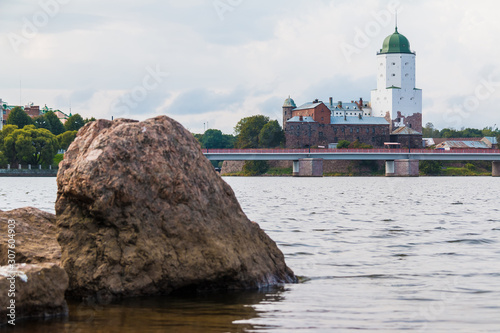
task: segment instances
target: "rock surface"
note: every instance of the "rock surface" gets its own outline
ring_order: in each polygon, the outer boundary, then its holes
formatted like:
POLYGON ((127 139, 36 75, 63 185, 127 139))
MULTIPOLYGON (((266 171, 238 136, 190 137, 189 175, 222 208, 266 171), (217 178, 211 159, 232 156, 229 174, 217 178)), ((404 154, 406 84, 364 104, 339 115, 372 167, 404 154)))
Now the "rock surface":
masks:
POLYGON ((65 292, 68 287, 68 277, 64 269, 60 267, 61 249, 57 241, 56 217, 52 214, 29 207, 8 211, 0 211, 0 324, 5 324, 10 318, 6 315, 11 312, 7 308, 10 304, 11 299, 15 299, 15 320, 30 317, 47 317, 67 315, 68 309, 64 298, 65 292), (15 220, 14 237, 10 238, 8 230, 8 220, 15 220), (15 272, 15 295, 10 295, 12 272, 15 272), (15 260, 15 266, 9 266, 9 259, 15 260), (14 239, 15 243, 11 242, 14 247, 9 247, 9 239, 14 239))
POLYGON ((212 165, 203 155, 194 137, 178 123, 163 116, 141 122, 119 119, 114 121, 100 120, 91 123, 82 128, 67 152, 58 172, 57 223, 60 231, 58 239, 62 249, 62 264, 68 273, 70 281, 69 293, 76 297, 100 296, 110 298, 145 295, 166 294, 179 289, 207 290, 220 289, 248 289, 297 281, 293 273, 286 265, 283 255, 274 242, 254 223, 250 222, 241 209, 232 190, 216 173, 212 165))
POLYGON ((45 263, 41 264, 17 264, 15 267, 15 296, 8 291, 13 288, 10 270, 10 266, 0 266, 0 300, 0 324, 5 324, 10 320, 15 319, 16 324, 18 319, 39 317, 44 318, 68 315, 68 308, 65 299, 65 292, 68 286, 68 277, 66 273, 59 265, 52 263, 45 263), (11 304, 15 305, 15 309, 8 309, 11 304), (10 302, 14 299, 14 303, 10 302), (11 317, 13 313, 15 317, 11 317))
POLYGON ((59 263, 61 256, 61 249, 57 241, 57 236, 56 219, 55 215, 31 207, 27 207, 5 212, 0 211, 0 266, 7 265, 8 243, 8 220, 16 220, 15 234, 16 256, 16 263, 59 263))

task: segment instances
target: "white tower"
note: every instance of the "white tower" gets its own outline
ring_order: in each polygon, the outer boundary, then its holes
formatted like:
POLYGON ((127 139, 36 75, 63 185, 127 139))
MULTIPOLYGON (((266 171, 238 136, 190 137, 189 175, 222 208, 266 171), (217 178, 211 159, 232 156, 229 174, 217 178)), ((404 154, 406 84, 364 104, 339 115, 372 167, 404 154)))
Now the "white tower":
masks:
POLYGON ((392 131, 404 126, 409 127, 419 132, 422 132, 422 90, 416 88, 416 70, 415 63, 416 54, 410 50, 410 45, 408 39, 399 33, 396 26, 395 33, 389 36, 384 40, 383 47, 377 55, 377 89, 373 90, 371 94, 371 98, 372 112, 373 116, 385 117, 390 124, 392 131))

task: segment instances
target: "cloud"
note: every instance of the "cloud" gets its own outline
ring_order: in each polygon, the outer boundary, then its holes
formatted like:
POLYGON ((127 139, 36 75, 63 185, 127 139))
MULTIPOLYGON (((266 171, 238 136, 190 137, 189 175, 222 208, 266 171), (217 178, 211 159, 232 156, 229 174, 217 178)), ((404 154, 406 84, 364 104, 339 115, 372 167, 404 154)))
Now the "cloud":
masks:
MULTIPOLYGON (((353 44, 357 35, 376 21, 373 14, 387 9, 390 1, 374 0, 277 0, 272 2, 260 0, 221 1, 232 6, 221 18, 212 0, 150 0, 70 1, 43 27, 15 52, 8 38, 8 33, 21 31, 24 17, 30 20, 41 7, 38 0, 0 1, 0 37, 3 63, 0 98, 13 103, 19 101, 19 81, 22 80, 21 104, 30 102, 69 111, 70 100, 73 111, 84 115, 110 117, 117 114, 140 118, 165 112, 181 120, 194 130, 202 131, 205 121, 229 133, 240 118, 260 113, 279 119, 283 101, 290 95, 299 104, 318 98, 327 101, 331 95, 336 100, 369 99, 371 90, 376 87, 376 55, 385 37, 395 31, 392 22, 384 23, 350 59, 346 59, 340 47, 344 42, 353 44), (133 107, 120 113, 112 107, 117 99, 133 91, 142 81, 147 68, 158 66, 171 74, 161 85, 133 107)), ((413 50, 417 51, 417 85, 424 90, 424 122, 431 121, 439 128, 451 125, 446 111, 475 93, 476 87, 500 66, 494 55, 500 53, 500 43, 495 42, 500 25, 493 0, 483 0, 472 5, 466 0, 401 1, 398 30, 409 38, 413 50)), ((479 127, 486 126, 498 119, 495 109, 500 102, 500 86, 474 111, 474 116, 465 123, 479 127)))
POLYGON ((165 109, 165 113, 172 115, 195 115, 217 111, 224 111, 231 112, 231 108, 236 109, 244 100, 247 92, 242 88, 237 88, 229 92, 215 92, 207 89, 197 88, 183 93, 176 98, 171 105, 165 109))

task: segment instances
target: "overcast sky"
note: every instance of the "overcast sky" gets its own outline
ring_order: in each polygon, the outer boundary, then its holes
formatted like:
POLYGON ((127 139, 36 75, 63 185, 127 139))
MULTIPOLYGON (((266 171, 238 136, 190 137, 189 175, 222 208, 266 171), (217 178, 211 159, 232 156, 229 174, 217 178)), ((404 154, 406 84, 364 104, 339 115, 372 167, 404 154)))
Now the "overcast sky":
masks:
POLYGON ((171 116, 193 132, 202 133, 206 124, 232 134, 237 120, 260 113, 281 121, 282 103, 290 94, 298 105, 318 98, 326 102, 330 98, 346 101, 362 98, 369 101, 371 89, 376 88, 376 56, 385 37, 394 31, 394 11, 398 10, 399 32, 407 37, 417 55, 417 87, 423 89, 424 123, 433 122, 437 128, 485 127, 500 126, 500 57, 498 1, 488 0, 308 0, 123 0, 0 0, 0 98, 12 105, 33 103, 76 113, 95 118, 127 117, 141 120, 161 114, 171 116))

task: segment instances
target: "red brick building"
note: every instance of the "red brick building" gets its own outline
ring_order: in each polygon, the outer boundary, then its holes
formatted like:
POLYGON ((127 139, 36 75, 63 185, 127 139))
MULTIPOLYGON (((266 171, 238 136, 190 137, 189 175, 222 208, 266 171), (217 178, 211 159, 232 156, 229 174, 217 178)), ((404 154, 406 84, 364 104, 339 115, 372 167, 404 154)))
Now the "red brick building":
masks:
POLYGON ((384 147, 384 143, 389 141, 390 137, 390 124, 383 117, 371 117, 371 111, 368 106, 361 101, 344 104, 340 102, 335 106, 330 98, 329 105, 317 100, 294 109, 295 102, 290 98, 285 101, 283 108, 284 129, 286 138, 286 146, 289 148, 301 148, 313 146, 322 146, 327 147, 333 143, 337 143, 342 140, 353 142, 357 140, 375 147, 384 147))

